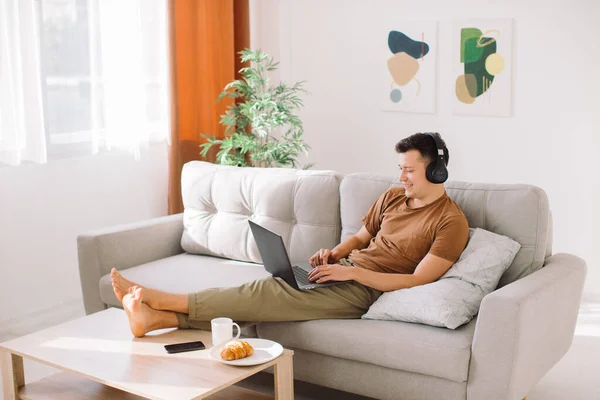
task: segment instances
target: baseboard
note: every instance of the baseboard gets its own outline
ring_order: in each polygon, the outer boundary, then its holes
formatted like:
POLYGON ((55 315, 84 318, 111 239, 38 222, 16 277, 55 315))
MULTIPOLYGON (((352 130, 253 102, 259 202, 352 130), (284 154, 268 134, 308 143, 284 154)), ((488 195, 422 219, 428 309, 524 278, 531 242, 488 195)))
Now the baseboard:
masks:
POLYGON ((82 298, 76 298, 67 300, 53 306, 37 310, 25 315, 11 318, 0 321, 0 342, 6 341, 56 325, 81 317, 85 316, 85 312, 82 298))

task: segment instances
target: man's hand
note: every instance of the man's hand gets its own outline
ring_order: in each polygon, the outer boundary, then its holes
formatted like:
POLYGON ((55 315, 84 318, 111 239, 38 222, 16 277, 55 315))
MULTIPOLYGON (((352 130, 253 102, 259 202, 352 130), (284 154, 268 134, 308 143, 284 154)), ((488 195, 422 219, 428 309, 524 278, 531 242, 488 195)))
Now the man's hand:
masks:
POLYGON ((337 262, 339 257, 338 253, 334 250, 326 249, 321 249, 315 253, 309 260, 311 266, 315 267, 320 265, 331 264, 337 262))
POLYGON ((308 277, 310 281, 316 281, 316 283, 324 283, 330 281, 347 281, 355 279, 353 273, 355 269, 354 267, 349 267, 336 264, 325 264, 313 268, 308 277))

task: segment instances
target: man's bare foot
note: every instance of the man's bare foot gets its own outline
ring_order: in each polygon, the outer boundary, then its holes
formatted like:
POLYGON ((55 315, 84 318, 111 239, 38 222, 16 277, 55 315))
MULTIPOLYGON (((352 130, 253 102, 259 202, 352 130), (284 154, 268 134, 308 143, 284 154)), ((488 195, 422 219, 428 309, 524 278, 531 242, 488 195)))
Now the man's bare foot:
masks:
POLYGON ((130 288, 134 286, 134 283, 126 279, 113 267, 110 274, 111 281, 113 288, 113 290, 118 300, 121 302, 123 301, 123 297, 128 293, 130 288))
POLYGON ((171 328, 178 327, 179 323, 176 314, 173 312, 155 310, 148 305, 142 302, 145 290, 144 288, 134 285, 129 288, 127 293, 123 296, 122 304, 129 321, 131 331, 135 337, 142 337, 147 333, 154 330, 166 328, 171 328))
POLYGON ((143 289, 137 286, 133 286, 128 289, 128 292, 122 298, 123 307, 128 317, 131 331, 135 337, 142 337, 149 331, 149 327, 151 323, 151 314, 153 310, 146 304, 142 303, 143 289))
POLYGON ((124 295, 130 293, 130 289, 136 286, 144 289, 142 300, 142 302, 146 303, 152 308, 158 309, 158 304, 154 301, 156 296, 156 291, 152 289, 147 288, 130 281, 122 276, 115 268, 112 268, 110 275, 113 288, 113 290, 118 300, 122 302, 124 295))
MULTIPOLYGON (((130 292, 131 288, 138 287, 143 289, 142 302, 146 304, 151 308, 155 310, 160 310, 171 309, 169 303, 164 301, 165 297, 171 296, 170 294, 146 287, 140 285, 130 281, 125 278, 114 268, 113 268, 110 273, 113 290, 118 300, 122 302, 125 295, 130 292)), ((172 311, 176 311, 179 309, 175 309, 172 311)))

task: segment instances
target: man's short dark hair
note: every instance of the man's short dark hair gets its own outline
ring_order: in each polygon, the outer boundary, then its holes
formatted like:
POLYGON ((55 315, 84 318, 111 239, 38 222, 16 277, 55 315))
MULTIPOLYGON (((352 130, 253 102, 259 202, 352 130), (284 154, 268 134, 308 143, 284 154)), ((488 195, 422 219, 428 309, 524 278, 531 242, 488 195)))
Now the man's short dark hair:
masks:
MULTIPOLYGON (((401 140, 395 146, 396 153, 404 153, 414 149, 419 151, 422 157, 426 162, 428 164, 437 159, 437 150, 435 142, 433 138, 423 133, 416 133, 401 140)), ((447 167, 449 160, 449 153, 444 141, 442 139, 445 162, 447 167)))

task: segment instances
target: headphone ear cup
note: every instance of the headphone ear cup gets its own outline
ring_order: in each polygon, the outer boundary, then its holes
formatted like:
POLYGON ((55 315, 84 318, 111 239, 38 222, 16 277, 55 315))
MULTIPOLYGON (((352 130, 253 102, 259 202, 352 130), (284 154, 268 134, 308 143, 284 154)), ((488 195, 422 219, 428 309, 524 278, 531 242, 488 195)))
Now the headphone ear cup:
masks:
POLYGON ((437 183, 435 181, 434 175, 434 171, 437 165, 437 163, 436 161, 432 161, 427 167, 426 172, 426 176, 427 180, 433 183, 437 183))
POLYGON ((437 165, 437 160, 429 164, 426 170, 426 177, 431 183, 439 184, 444 183, 448 179, 448 175, 447 170, 443 164, 438 170, 437 165))

